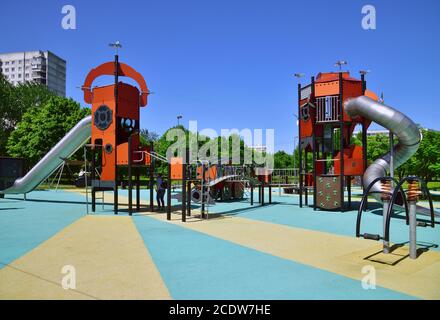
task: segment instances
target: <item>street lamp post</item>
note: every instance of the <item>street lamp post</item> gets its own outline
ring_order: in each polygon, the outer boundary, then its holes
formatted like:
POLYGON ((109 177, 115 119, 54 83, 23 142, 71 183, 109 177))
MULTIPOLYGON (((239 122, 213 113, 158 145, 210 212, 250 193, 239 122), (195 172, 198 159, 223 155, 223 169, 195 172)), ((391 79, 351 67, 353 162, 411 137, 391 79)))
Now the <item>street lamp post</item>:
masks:
POLYGON ((177 124, 179 127, 180 123, 180 119, 184 118, 181 116, 183 115, 178 115, 177 118, 177 124))
POLYGON ((294 145, 293 152, 293 165, 294 173, 295 175, 296 165, 296 160, 295 156, 296 146, 296 141, 298 140, 298 136, 295 136, 294 138, 293 147, 294 145))
MULTIPOLYGON (((302 206, 302 202, 301 181, 301 165, 302 167, 301 160, 301 146, 299 146, 298 155, 299 153, 299 162, 298 177, 298 181, 300 189, 300 206, 302 206)), ((298 112, 300 112, 299 107, 299 102, 301 99, 301 79, 306 74, 302 73, 296 73, 293 75, 297 78, 298 84, 298 112)), ((298 139, 300 145, 300 140, 299 136, 295 136, 294 139, 293 161, 294 171, 294 181, 295 179, 295 173, 296 161, 295 157, 296 143, 296 139, 298 139)), ((299 128, 300 124, 299 121, 299 117, 296 113, 294 115, 296 119, 296 124, 298 128, 298 133, 300 136, 299 128)))

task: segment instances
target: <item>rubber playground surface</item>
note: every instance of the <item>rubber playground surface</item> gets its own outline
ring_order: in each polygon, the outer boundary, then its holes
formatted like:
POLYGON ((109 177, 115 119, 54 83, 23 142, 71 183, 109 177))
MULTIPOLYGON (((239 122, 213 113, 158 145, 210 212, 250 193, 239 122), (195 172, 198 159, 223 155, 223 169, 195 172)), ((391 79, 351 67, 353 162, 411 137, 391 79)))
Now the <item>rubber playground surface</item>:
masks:
MULTIPOLYGON (((415 261, 408 258, 408 228, 402 214, 392 220, 390 236, 395 250, 387 256, 381 252, 382 246, 380 242, 358 239, 354 236, 357 211, 341 212, 314 211, 310 208, 298 208, 298 196, 279 196, 277 191, 273 192, 273 204, 250 206, 249 201, 221 203, 209 207, 210 216, 209 220, 201 220, 194 205, 192 216, 183 224, 177 207, 171 221, 167 221, 165 212, 148 212, 148 190, 141 190, 143 210, 130 217, 125 211, 116 216, 112 212, 112 193, 106 194, 104 209, 99 204, 94 214, 86 215, 85 196, 78 190, 66 191, 32 191, 25 202, 21 196, 9 195, 0 200, 0 299, 440 299, 440 228, 418 228, 419 257, 415 261), (63 289, 61 283, 63 277, 62 268, 67 265, 75 267, 76 289, 63 289), (371 266, 375 271, 376 288, 364 289, 362 280, 371 266)), ((379 233, 382 227, 381 208, 377 207, 363 214, 362 232, 379 233)), ((126 191, 120 190, 121 202, 126 201, 126 191)))

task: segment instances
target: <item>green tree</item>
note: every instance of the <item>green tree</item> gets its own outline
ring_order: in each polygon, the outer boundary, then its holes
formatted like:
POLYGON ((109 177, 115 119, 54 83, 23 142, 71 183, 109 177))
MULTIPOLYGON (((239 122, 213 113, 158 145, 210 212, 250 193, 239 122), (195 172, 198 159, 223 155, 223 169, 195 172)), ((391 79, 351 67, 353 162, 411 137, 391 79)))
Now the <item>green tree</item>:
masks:
MULTIPOLYGON (((416 153, 409 159, 407 161, 397 168, 395 172, 398 178, 400 179, 408 175, 416 175, 428 181, 431 181, 440 177, 440 132, 432 130, 422 130, 423 138, 416 153)), ((376 135, 367 137, 367 157, 369 164, 381 156, 390 151, 389 139, 388 135, 376 135)), ((398 140, 396 137, 394 143, 398 144, 398 140)))
MULTIPOLYGON (((389 139, 388 135, 380 134, 377 135, 367 136, 367 161, 370 163, 374 161, 381 156, 390 151, 389 139)), ((396 140, 395 143, 397 142, 396 140)))
POLYGON ((41 159, 79 120, 90 114, 89 108, 81 108, 79 104, 73 100, 56 96, 51 96, 49 100, 40 107, 33 107, 27 110, 23 115, 22 119, 9 137, 7 143, 7 151, 11 156, 26 158, 32 165, 41 159))
POLYGON ((416 175, 421 177, 427 181, 431 181, 435 178, 440 178, 440 132, 431 130, 422 130, 423 138, 417 151, 409 160, 404 168, 408 171, 404 173, 407 175, 416 175))
POLYGON ((143 146, 147 146, 152 142, 156 142, 159 138, 160 137, 159 134, 153 131, 151 131, 147 129, 141 129, 139 134, 140 138, 140 144, 143 146))
MULTIPOLYGON (((279 151, 274 154, 274 168, 293 168, 294 164, 293 163, 293 155, 291 155, 287 153, 284 151, 279 151)), ((298 164, 298 163, 299 162, 295 163, 298 164)))
POLYGON ((28 82, 15 86, 11 85, 0 72, 0 114, 2 115, 0 119, 0 155, 7 155, 6 145, 10 135, 21 120, 24 113, 30 108, 39 107, 48 101, 50 98, 55 96, 55 94, 48 90, 46 86, 40 85, 32 82, 28 82))

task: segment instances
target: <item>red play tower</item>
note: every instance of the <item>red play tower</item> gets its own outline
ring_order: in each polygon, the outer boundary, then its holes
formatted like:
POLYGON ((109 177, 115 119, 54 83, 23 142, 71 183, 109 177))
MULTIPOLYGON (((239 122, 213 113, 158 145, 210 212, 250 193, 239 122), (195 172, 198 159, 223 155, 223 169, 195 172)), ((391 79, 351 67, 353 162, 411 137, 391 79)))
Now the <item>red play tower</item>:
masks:
POLYGON ((353 120, 344 110, 344 103, 347 99, 364 95, 377 99, 375 95, 366 89, 366 83, 363 73, 360 79, 352 78, 348 72, 331 72, 329 73, 319 73, 316 78, 311 77, 311 83, 305 86, 298 85, 299 144, 300 166, 300 206, 303 206, 303 193, 305 197, 305 204, 308 205, 307 195, 309 190, 313 190, 313 209, 319 208, 326 210, 345 209, 346 205, 344 195, 346 187, 348 194, 348 206, 351 207, 351 182, 354 176, 362 176, 367 166, 366 153, 366 134, 370 121, 361 117, 353 120), (359 124, 362 128, 362 146, 356 145, 350 142, 355 126, 359 124), (311 163, 309 157, 310 152, 312 156, 311 163))
POLYGON ((139 207, 139 168, 149 164, 149 157, 141 157, 143 149, 139 146, 139 136, 140 108, 146 106, 149 92, 144 78, 130 66, 120 62, 116 53, 114 61, 103 63, 89 72, 82 87, 85 102, 92 105, 92 121, 91 144, 92 155, 91 176, 92 198, 92 211, 95 211, 95 191, 101 191, 114 190, 114 212, 118 212, 118 186, 120 178, 124 174, 128 175, 129 193, 129 212, 131 213, 132 168, 136 169, 137 205, 139 207), (114 84, 92 88, 93 80, 104 75, 114 76, 114 84), (120 76, 130 77, 137 82, 139 88, 119 81, 120 76), (96 170, 99 174, 99 178, 96 177, 96 170), (125 167, 129 170, 119 170, 125 167))

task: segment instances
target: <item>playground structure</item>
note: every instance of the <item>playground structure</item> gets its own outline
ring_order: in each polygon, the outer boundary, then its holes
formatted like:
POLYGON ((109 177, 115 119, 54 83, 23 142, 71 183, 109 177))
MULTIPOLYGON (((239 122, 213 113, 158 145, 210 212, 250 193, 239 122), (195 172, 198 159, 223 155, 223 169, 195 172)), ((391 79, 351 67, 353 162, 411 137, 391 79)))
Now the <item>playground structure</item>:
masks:
POLYGON ((359 207, 356 228, 356 236, 371 240, 383 240, 383 253, 390 253, 390 223, 393 213, 393 206, 405 207, 406 222, 410 230, 409 236, 410 258, 417 259, 416 227, 435 227, 435 217, 440 215, 434 211, 429 190, 425 182, 418 177, 409 176, 399 181, 393 177, 392 171, 406 161, 417 151, 422 137, 416 124, 404 114, 386 105, 372 92, 366 89, 365 74, 361 73, 361 79, 355 79, 347 72, 319 73, 317 77, 311 77, 311 83, 303 87, 298 85, 299 142, 300 164, 299 187, 299 206, 303 207, 303 193, 305 197, 305 204, 308 205, 308 189, 313 190, 313 209, 345 211, 347 207, 351 210, 351 181, 356 175, 362 178, 363 196, 359 207), (372 121, 390 130, 391 136, 396 135, 399 141, 397 145, 391 144, 390 152, 380 157, 367 167, 366 149, 367 145, 367 130, 372 121), (362 212, 367 207, 367 200, 370 193, 383 205, 383 234, 360 233, 362 212), (362 146, 355 145, 350 139, 357 124, 362 126, 362 146), (429 209, 417 205, 417 200, 422 193, 429 201, 429 209), (430 224, 417 220, 417 213, 430 216, 430 224), (312 153, 311 171, 308 171, 308 153, 312 153), (403 183, 409 183, 408 191, 403 190, 403 183), (345 200, 345 187, 348 194, 348 205, 345 200), (386 175, 391 171, 391 176, 386 175))
MULTIPOLYGON (((303 204, 303 194, 307 205, 307 190, 313 190, 313 208, 325 210, 344 210, 351 207, 351 184, 354 177, 361 177, 364 191, 377 178, 386 177, 391 168, 396 168, 409 159, 417 150, 421 140, 421 134, 415 123, 404 114, 380 101, 377 95, 366 89, 365 75, 361 74, 361 79, 357 79, 350 76, 349 72, 332 72, 328 73, 319 73, 317 77, 311 77, 311 83, 303 87, 298 84, 299 140, 300 164, 299 186, 300 202, 300 208, 303 204), (373 121, 389 130, 392 134, 397 136, 399 143, 391 148, 390 152, 377 159, 367 168, 367 129, 373 121), (356 125, 361 125, 362 146, 354 144, 351 140, 356 125), (308 163, 308 153, 312 153, 312 164, 308 163), (347 204, 345 200, 345 187, 347 191, 347 204)), ((380 182, 376 181, 369 189, 380 202, 380 195, 382 191, 380 182)), ((419 207, 418 211, 425 214, 430 214, 429 210, 419 207)), ((402 205, 401 196, 397 204, 402 205)))
MULTIPOLYGON (((172 206, 171 205, 173 182, 181 182, 182 191, 176 197, 181 203, 182 221, 186 221, 186 216, 191 214, 191 202, 201 204, 201 218, 207 218, 209 205, 219 201, 241 200, 247 189, 250 189, 250 201, 253 206, 254 187, 259 189, 258 201, 264 206, 264 191, 267 186, 271 190, 269 173, 264 172, 257 178, 253 167, 218 164, 211 164, 208 160, 198 159, 188 163, 181 158, 163 156, 154 151, 153 143, 147 147, 140 146, 139 129, 141 108, 146 106, 149 91, 144 78, 134 69, 126 64, 120 62, 117 52, 113 61, 103 63, 89 72, 82 87, 85 102, 91 105, 91 115, 81 120, 28 172, 24 176, 23 159, 3 159, 4 164, 10 164, 1 167, 11 168, 9 175, 4 174, 0 194, 23 194, 26 200, 26 193, 33 190, 41 183, 54 174, 51 185, 56 180, 58 185, 67 159, 82 147, 84 148, 84 172, 77 184, 86 188, 86 207, 89 214, 89 186, 91 197, 91 211, 95 213, 97 200, 104 200, 104 191, 113 191, 114 198, 113 207, 114 213, 118 215, 119 207, 118 188, 127 180, 128 198, 128 214, 133 215, 133 189, 136 188, 136 210, 140 211, 140 174, 147 172, 149 176, 150 210, 154 212, 154 184, 156 177, 155 167, 158 160, 167 163, 167 219, 171 219, 172 206), (93 83, 99 76, 114 76, 114 84, 93 87, 93 83), (130 77, 138 84, 139 88, 120 81, 118 77, 130 77), (97 198, 97 192, 103 192, 101 198, 97 198), (87 150, 92 154, 89 160, 87 150)), ((271 203, 271 193, 268 202, 271 203)))
MULTIPOLYGON (((167 220, 171 219, 172 208, 171 203, 173 182, 181 181, 182 190, 179 199, 181 203, 182 215, 182 221, 186 221, 186 216, 191 214, 191 201, 201 203, 201 217, 206 218, 205 209, 213 200, 225 200, 242 198, 245 180, 231 181, 239 175, 225 172, 219 175, 217 169, 224 168, 220 166, 210 166, 206 160, 197 160, 194 168, 194 163, 189 163, 181 157, 166 157, 154 151, 153 143, 147 148, 139 146, 139 134, 140 108, 146 106, 147 102, 148 89, 144 78, 128 65, 119 62, 117 53, 114 62, 107 62, 90 71, 86 78, 83 86, 85 102, 92 104, 92 117, 91 144, 85 145, 84 153, 87 166, 86 148, 90 148, 92 152, 92 159, 90 168, 92 213, 96 208, 96 192, 103 191, 114 191, 114 213, 118 214, 118 188, 121 181, 120 177, 125 175, 128 181, 128 212, 131 216, 133 212, 133 172, 135 176, 136 200, 136 210, 140 211, 140 175, 143 170, 149 173, 150 205, 150 211, 154 211, 154 182, 156 178, 155 169, 157 160, 167 163, 167 220), (94 80, 101 75, 115 75, 114 84, 90 89, 94 80), (134 79, 140 86, 140 91, 135 87, 118 81, 118 76, 128 76, 134 79), (96 168, 99 168, 100 176, 96 178, 96 168)), ((86 200, 88 209, 88 184, 86 180, 86 200)), ((187 155, 185 159, 189 159, 187 149, 187 155)))
POLYGON ((372 120, 365 117, 351 118, 344 109, 344 102, 351 98, 366 95, 378 99, 373 93, 367 90, 364 76, 359 80, 352 78, 348 72, 338 73, 321 73, 311 79, 311 83, 303 87, 298 85, 299 143, 300 161, 299 188, 300 208, 303 204, 303 193, 305 197, 305 202, 308 206, 308 190, 313 189, 313 209, 319 208, 326 210, 345 209, 344 188, 346 184, 348 193, 348 205, 351 206, 351 179, 355 176, 362 176, 367 165, 366 150, 366 131, 372 120), (358 146, 350 143, 350 138, 357 124, 362 125, 362 136, 363 146, 358 146), (308 155, 311 151, 312 159, 311 169, 309 172, 308 155))
POLYGON ((266 172, 260 172, 252 165, 239 165, 223 164, 220 158, 217 163, 212 163, 207 159, 197 159, 192 161, 189 157, 189 150, 186 149, 186 161, 181 157, 170 157, 170 160, 154 151, 152 144, 150 150, 141 152, 146 155, 150 155, 151 159, 149 166, 150 177, 149 198, 149 210, 154 212, 154 187, 153 183, 156 177, 156 162, 161 161, 167 164, 167 215, 167 220, 171 219, 172 210, 171 201, 172 198, 177 199, 181 204, 181 218, 184 223, 186 221, 186 217, 191 216, 192 203, 196 204, 200 206, 200 217, 203 219, 209 219, 209 207, 220 201, 234 201, 241 200, 246 196, 249 200, 251 206, 254 206, 254 193, 256 188, 258 191, 258 198, 257 202, 264 206, 265 204, 265 189, 269 188, 269 195, 268 204, 272 203, 272 189, 273 185, 270 183, 271 175, 266 172), (172 192, 178 185, 181 189, 172 193, 172 192))
MULTIPOLYGON (((103 63, 89 72, 81 88, 84 93, 84 101, 91 105, 91 115, 78 122, 30 171, 24 174, 23 159, 5 159, 2 167, 19 166, 17 170, 13 169, 1 175, 0 197, 6 194, 23 194, 25 199, 27 194, 44 181, 49 181, 49 185, 59 185, 64 168, 69 170, 68 159, 83 146, 84 150, 84 168, 79 179, 74 183, 79 187, 86 187, 87 214, 89 207, 89 185, 90 189, 92 212, 96 209, 96 192, 113 191, 114 197, 114 212, 118 214, 118 187, 128 181, 129 214, 133 212, 133 185, 136 189, 136 209, 140 210, 140 175, 146 170, 149 174, 150 202, 153 203, 153 195, 156 161, 168 162, 168 180, 170 189, 173 181, 182 181, 182 190, 180 200, 188 194, 188 200, 201 204, 203 213, 205 205, 220 201, 241 200, 245 195, 249 196, 252 205, 254 188, 259 188, 259 202, 264 205, 265 197, 265 188, 269 188, 269 203, 271 203, 272 178, 276 176, 276 185, 281 191, 281 187, 296 187, 296 182, 290 181, 291 172, 287 170, 276 170, 270 173, 264 172, 256 174, 253 166, 223 165, 221 160, 216 164, 211 164, 208 160, 198 159, 191 163, 185 165, 181 159, 170 157, 169 159, 155 152, 152 144, 148 147, 141 147, 139 138, 140 108, 146 107, 149 91, 144 78, 136 70, 124 63, 120 63, 117 51, 113 61, 103 63), (113 84, 93 87, 93 83, 99 76, 114 76, 113 84), (119 81, 119 77, 129 77, 136 81, 139 88, 119 81), (91 154, 91 161, 87 160, 88 150, 91 154)), ((168 195, 167 203, 169 209, 171 200, 168 195)), ((187 201, 182 201, 183 212, 187 201)), ((149 209, 155 210, 152 204, 149 209)))
MULTIPOLYGON (((133 214, 133 187, 136 189, 136 210, 140 211, 140 175, 145 172, 149 173, 150 210, 154 212, 154 200, 155 162, 160 161, 167 163, 167 218, 171 219, 171 198, 175 198, 181 202, 182 222, 191 214, 191 203, 200 204, 202 218, 208 217, 209 207, 217 201, 242 200, 246 194, 254 205, 254 189, 258 188, 258 203, 265 205, 265 188, 269 188, 269 203, 272 203, 272 187, 284 188, 285 193, 299 192, 299 206, 308 205, 308 191, 313 190, 313 209, 346 211, 345 188, 348 194, 348 208, 351 208, 351 184, 354 177, 361 177, 364 191, 364 198, 360 210, 366 208, 368 192, 387 207, 404 205, 409 215, 404 189, 389 190, 390 194, 396 193, 391 204, 387 205, 381 180, 387 180, 387 172, 408 160, 416 151, 421 140, 420 132, 412 120, 400 112, 386 105, 372 92, 366 89, 365 74, 359 79, 354 78, 347 72, 320 73, 305 86, 298 85, 299 147, 300 158, 299 169, 269 169, 253 166, 222 164, 221 158, 216 165, 205 159, 190 160, 188 149, 184 157, 166 157, 155 152, 152 144, 147 147, 140 146, 140 108, 146 107, 149 91, 144 78, 133 68, 119 61, 117 52, 114 61, 103 63, 89 72, 82 87, 85 102, 91 105, 92 115, 85 118, 76 125, 23 177, 23 169, 11 171, 13 175, 3 182, 0 194, 15 193, 28 193, 59 169, 58 182, 67 159, 83 146, 85 165, 84 185, 86 189, 87 213, 89 206, 89 189, 90 185, 92 213, 96 208, 97 192, 114 191, 114 214, 118 213, 118 189, 122 182, 128 181, 128 214, 133 214), (382 156, 367 168, 366 145, 367 130, 372 121, 387 128, 398 137, 399 143, 386 155, 382 156), (350 139, 357 124, 362 126, 362 146, 354 145, 350 139), (94 80, 103 75, 114 76, 114 84, 92 87, 94 80), (140 88, 118 81, 121 76, 129 77, 136 81, 140 88), (172 195, 172 191, 179 180, 181 184, 181 192, 172 195), (87 165, 87 148, 91 151, 91 165, 87 165), (308 157, 312 152, 312 163, 310 167, 308 157)), ((430 216, 439 215, 432 210, 417 206, 415 211, 430 216)), ((425 195, 429 197, 429 192, 426 188, 425 195)), ((399 185, 396 179, 390 179, 399 185)), ((384 215, 384 221, 390 217, 384 215)))
MULTIPOLYGON (((84 152, 86 156, 86 147, 92 150, 90 174, 91 181, 92 211, 95 211, 96 201, 96 192, 112 190, 114 194, 114 213, 118 214, 118 193, 119 179, 122 169, 126 168, 127 172, 129 188, 129 213, 132 214, 132 193, 133 173, 136 177, 136 205, 139 209, 140 203, 139 193, 140 189, 140 169, 149 164, 150 158, 134 159, 135 153, 147 149, 139 146, 139 132, 140 108, 146 106, 149 92, 145 80, 139 73, 129 66, 120 62, 116 53, 114 62, 109 62, 102 64, 88 73, 82 88, 84 92, 84 99, 86 103, 92 104, 92 116, 91 143, 85 146, 84 152), (114 84, 92 88, 93 81, 98 77, 103 75, 114 75, 114 84), (130 77, 138 83, 140 90, 133 86, 119 81, 119 76, 125 76, 130 77), (97 180, 95 168, 99 166, 100 176, 97 180)), ((86 197, 88 184, 86 180, 86 197)))

